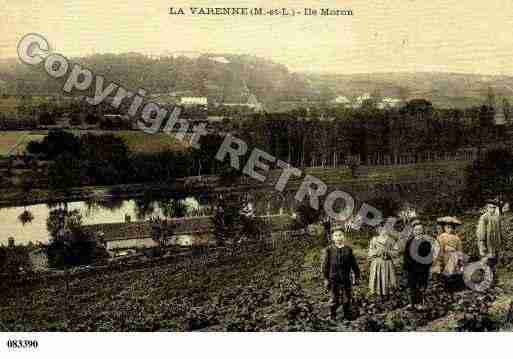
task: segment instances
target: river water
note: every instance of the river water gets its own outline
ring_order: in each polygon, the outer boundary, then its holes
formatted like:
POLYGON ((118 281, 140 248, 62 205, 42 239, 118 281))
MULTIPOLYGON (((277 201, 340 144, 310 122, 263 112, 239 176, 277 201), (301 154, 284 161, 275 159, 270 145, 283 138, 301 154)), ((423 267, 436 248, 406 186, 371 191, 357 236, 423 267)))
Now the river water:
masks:
MULTIPOLYGON (((16 244, 28 244, 29 242, 38 243, 38 242, 47 243, 49 239, 49 234, 47 230, 46 223, 48 217, 51 210, 56 208, 46 204, 38 204, 36 205, 0 208, 0 245, 4 245, 8 243, 8 238, 13 236, 16 244), (25 209, 31 212, 33 219, 31 222, 24 224, 18 219, 25 209)), ((109 205, 80 201, 67 203, 67 210, 79 210, 82 216, 83 225, 123 222, 125 221, 125 215, 130 216, 132 221, 146 219, 153 215, 162 215, 162 210, 157 202, 143 202, 135 200, 123 200, 113 205, 109 205)), ((208 213, 208 206, 200 204, 196 198, 192 197, 187 197, 184 202, 189 213, 195 213, 199 215, 208 213)))
MULTIPOLYGON (((82 201, 70 202, 66 204, 68 210, 79 210, 82 216, 82 223, 86 225, 124 222, 126 215, 130 216, 131 221, 138 221, 145 220, 152 216, 163 216, 162 203, 166 203, 177 198, 155 199, 147 199, 139 198, 125 200, 82 201)), ((9 237, 13 237, 16 244, 39 243, 37 242, 47 243, 49 239, 46 223, 50 213, 56 206, 47 204, 39 204, 27 206, 17 206, 0 208, 0 245, 7 245, 9 237), (23 224, 19 217, 27 209, 34 216, 31 222, 23 224)), ((293 194, 279 194, 267 191, 252 193, 250 202, 256 215, 282 214, 292 211, 294 204, 293 194)), ((212 214, 212 203, 211 196, 207 193, 202 195, 190 196, 178 199, 186 208, 185 216, 203 216, 212 214)))

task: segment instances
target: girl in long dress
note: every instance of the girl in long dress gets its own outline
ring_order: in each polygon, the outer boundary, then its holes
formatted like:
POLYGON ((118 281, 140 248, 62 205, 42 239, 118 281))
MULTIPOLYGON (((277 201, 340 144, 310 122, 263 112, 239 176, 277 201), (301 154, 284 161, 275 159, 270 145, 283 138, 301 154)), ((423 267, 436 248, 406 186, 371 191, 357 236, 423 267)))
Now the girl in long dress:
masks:
POLYGON ((455 232, 456 226, 461 225, 461 222, 455 218, 451 217, 445 217, 437 220, 437 222, 443 226, 443 232, 438 236, 437 240, 440 246, 440 251, 436 267, 439 272, 449 275, 460 273, 462 270, 462 266, 465 260, 465 255, 464 257, 462 242, 458 235, 455 232))
POLYGON ((387 297, 397 286, 397 280, 394 266, 393 259, 396 254, 395 245, 395 240, 389 233, 389 232, 384 225, 378 231, 378 236, 372 238, 369 247, 368 257, 371 262, 370 264, 369 287, 370 294, 379 295, 383 299, 387 297))

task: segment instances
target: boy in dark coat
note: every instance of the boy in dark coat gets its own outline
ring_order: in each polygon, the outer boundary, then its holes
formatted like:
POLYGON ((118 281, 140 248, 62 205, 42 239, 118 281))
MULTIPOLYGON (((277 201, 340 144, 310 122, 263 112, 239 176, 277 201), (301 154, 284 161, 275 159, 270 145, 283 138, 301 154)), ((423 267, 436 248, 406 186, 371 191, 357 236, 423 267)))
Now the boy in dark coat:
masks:
POLYGON ((351 312, 352 291, 351 270, 354 274, 355 280, 358 281, 360 276, 360 271, 351 247, 347 244, 345 234, 341 229, 335 229, 332 234, 332 244, 323 250, 323 274, 325 281, 325 285, 330 293, 330 315, 332 320, 336 320, 336 312, 342 301, 344 312, 344 318, 349 319, 351 312))
POLYGON ((414 232, 408 238, 403 249, 403 268, 407 274, 407 278, 410 301, 410 305, 408 307, 414 309, 423 303, 424 291, 427 289, 430 271, 433 261, 437 254, 437 248, 434 239, 424 234, 424 226, 420 220, 414 220, 411 224, 414 232))

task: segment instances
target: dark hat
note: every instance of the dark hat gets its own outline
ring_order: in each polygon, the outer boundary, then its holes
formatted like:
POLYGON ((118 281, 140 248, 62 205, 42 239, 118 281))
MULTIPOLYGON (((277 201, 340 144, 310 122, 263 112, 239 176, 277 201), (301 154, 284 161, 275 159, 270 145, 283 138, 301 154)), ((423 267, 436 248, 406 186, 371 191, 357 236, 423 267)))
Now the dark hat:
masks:
POLYGON ((500 207, 503 205, 503 202, 501 201, 497 198, 490 198, 486 200, 486 204, 488 205, 492 205, 500 207))
POLYGON ((424 223, 418 218, 414 218, 410 223, 411 226, 413 227, 417 225, 421 225, 424 223))

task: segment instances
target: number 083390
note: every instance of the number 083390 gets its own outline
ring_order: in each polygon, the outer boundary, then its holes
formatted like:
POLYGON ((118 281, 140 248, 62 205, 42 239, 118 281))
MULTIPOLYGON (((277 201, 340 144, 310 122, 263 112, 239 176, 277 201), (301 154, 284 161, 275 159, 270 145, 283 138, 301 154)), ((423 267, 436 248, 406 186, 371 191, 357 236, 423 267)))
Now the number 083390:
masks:
POLYGON ((7 347, 10 349, 34 349, 38 348, 38 341, 36 340, 7 340, 7 347))

